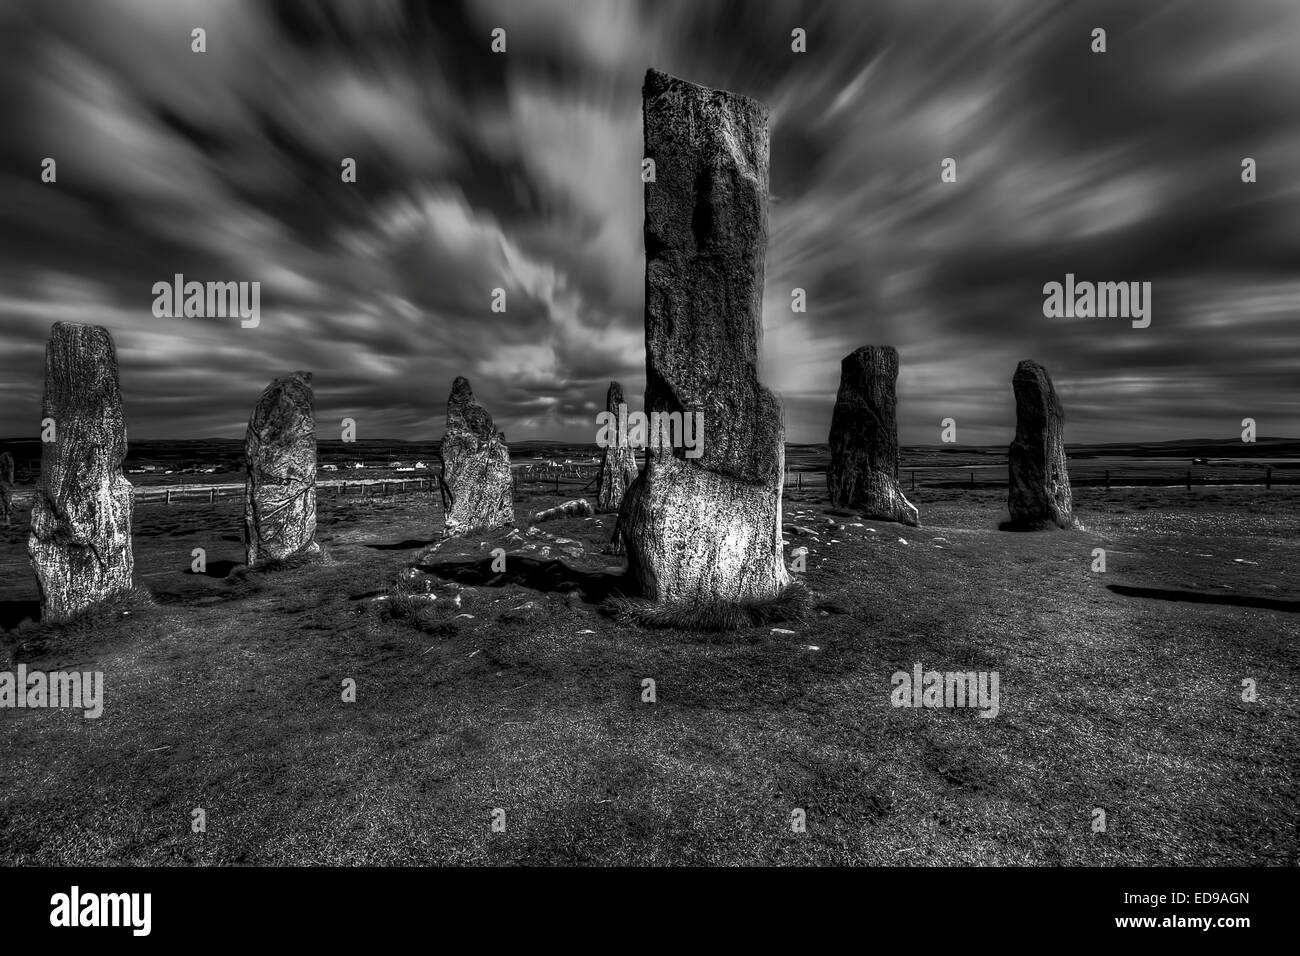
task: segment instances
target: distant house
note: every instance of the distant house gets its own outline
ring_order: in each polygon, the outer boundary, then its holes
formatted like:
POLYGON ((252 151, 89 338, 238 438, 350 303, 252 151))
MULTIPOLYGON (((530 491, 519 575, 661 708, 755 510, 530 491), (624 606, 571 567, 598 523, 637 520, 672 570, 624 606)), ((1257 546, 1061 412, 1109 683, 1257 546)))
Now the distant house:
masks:
POLYGON ((359 470, 365 467, 362 462, 355 462, 352 466, 354 470, 359 470))
POLYGON ((418 461, 414 463, 413 469, 418 470, 426 470, 428 467, 426 463, 422 461, 418 461))
POLYGON ((326 471, 337 471, 339 466, 332 464, 325 464, 321 466, 321 470, 326 471))
POLYGON ((397 470, 401 470, 406 467, 402 462, 394 461, 389 464, 390 469, 397 470))

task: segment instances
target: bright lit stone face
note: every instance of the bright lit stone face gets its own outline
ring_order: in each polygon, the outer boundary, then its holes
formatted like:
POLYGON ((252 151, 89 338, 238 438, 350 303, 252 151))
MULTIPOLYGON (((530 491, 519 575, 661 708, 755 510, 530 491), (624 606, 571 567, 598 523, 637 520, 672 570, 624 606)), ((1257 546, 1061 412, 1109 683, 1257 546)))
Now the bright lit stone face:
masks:
POLYGON ((55 440, 42 443, 41 475, 33 501, 28 551, 38 580, 44 621, 62 622, 133 586, 133 558, 131 536, 134 490, 121 471, 127 446, 115 348, 109 332, 101 327, 59 321, 52 326, 46 350, 46 374, 42 416, 55 440))

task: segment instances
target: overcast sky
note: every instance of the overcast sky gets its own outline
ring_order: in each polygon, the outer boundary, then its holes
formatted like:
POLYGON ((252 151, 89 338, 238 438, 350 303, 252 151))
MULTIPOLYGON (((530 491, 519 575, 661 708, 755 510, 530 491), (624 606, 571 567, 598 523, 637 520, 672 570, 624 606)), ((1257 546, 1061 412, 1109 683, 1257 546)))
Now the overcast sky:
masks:
POLYGON ((608 379, 619 378, 636 408, 644 389, 641 82, 647 66, 758 98, 771 107, 771 206, 761 375, 783 400, 789 441, 826 441, 841 357, 864 343, 898 346, 900 439, 906 444, 938 442, 941 418, 956 418, 961 443, 1008 442, 1015 426, 1010 377, 1022 357, 1046 364, 1063 398, 1071 442, 1236 436, 1249 415, 1263 435, 1300 437, 1300 5, 1292 0, 1067 3, 1044 0, 876 0, 870 3, 548 0, 335 3, 250 0, 3 0, 0 20, 0 437, 37 434, 45 337, 57 319, 105 324, 116 338, 131 437, 242 437, 253 402, 269 379, 300 367, 315 373, 318 435, 336 438, 339 418, 355 418, 360 438, 437 439, 452 378, 463 373, 510 438, 594 440, 608 379), (1126 319, 1044 318, 1042 286, 1070 272, 1083 280, 1152 282, 1152 326, 1135 330, 1126 319), (155 318, 152 285, 181 272, 187 279, 262 282, 260 327, 220 318, 155 318), (342 158, 358 160, 358 183, 340 182, 342 158), (1258 183, 1241 182, 1242 157, 1258 161, 1258 183), (1106 28, 1108 53, 1091 53, 1093 27, 1106 28), (943 158, 957 159, 957 183, 939 181, 943 158), (807 313, 791 312, 791 288, 807 290, 807 313), (191 52, 192 28, 207 29, 207 53, 191 52), (494 287, 507 290, 506 314, 489 310, 494 287), (507 53, 490 52, 493 28, 506 29, 507 53), (43 158, 57 160, 57 183, 41 183, 43 158), (791 52, 793 28, 807 30, 807 53, 791 52))

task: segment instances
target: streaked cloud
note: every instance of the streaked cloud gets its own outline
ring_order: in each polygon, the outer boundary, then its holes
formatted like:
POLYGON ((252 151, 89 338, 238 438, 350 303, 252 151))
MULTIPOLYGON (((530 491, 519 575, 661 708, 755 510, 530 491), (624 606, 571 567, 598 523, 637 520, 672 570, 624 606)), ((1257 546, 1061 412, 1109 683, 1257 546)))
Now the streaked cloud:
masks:
POLYGON ((1300 363, 1300 276, 1300 8, 1288 0, 1070 3, 1027 0, 852 3, 502 0, 471 3, 85 0, 55 4, 20 0, 0 11, 0 119, 8 132, 0 151, 0 435, 32 434, 39 415, 43 342, 51 322, 67 319, 108 325, 117 340, 132 436, 237 436, 267 380, 297 367, 313 370, 322 432, 346 415, 369 437, 437 438, 451 379, 465 373, 510 437, 589 439, 610 377, 635 396, 644 388, 640 82, 648 65, 764 100, 772 109, 772 198, 762 374, 783 396, 790 440, 825 440, 842 356, 864 343, 900 348, 900 426, 904 443, 935 442, 940 418, 956 417, 963 442, 1005 442, 1013 429, 1010 376, 1021 357, 1046 363, 1067 402, 1067 438, 1079 441, 1231 436, 1241 417, 1256 417, 1263 435, 1300 435, 1293 371, 1300 363), (1143 331, 1117 319, 1045 319, 1041 286, 1070 272, 1083 279, 1153 282, 1154 321, 1143 331), (262 281, 262 325, 252 330, 226 319, 155 319, 150 287, 179 273, 196 280, 262 281), (1109 53, 1089 52, 1092 27, 1107 28, 1109 53), (1259 161, 1259 182, 1240 183, 1241 157, 1259 161), (790 29, 808 30, 808 53, 790 53, 790 29), (57 158, 58 184, 39 182, 43 157, 57 158), (190 52, 192 27, 208 30, 208 54, 190 52), (492 55, 489 32, 507 29, 508 53, 492 55), (958 183, 939 182, 943 158, 957 159, 958 183), (342 158, 358 160, 358 182, 340 182, 342 158), (807 290, 808 313, 790 312, 792 288, 807 290), (490 311, 493 288, 507 291, 506 314, 490 311))

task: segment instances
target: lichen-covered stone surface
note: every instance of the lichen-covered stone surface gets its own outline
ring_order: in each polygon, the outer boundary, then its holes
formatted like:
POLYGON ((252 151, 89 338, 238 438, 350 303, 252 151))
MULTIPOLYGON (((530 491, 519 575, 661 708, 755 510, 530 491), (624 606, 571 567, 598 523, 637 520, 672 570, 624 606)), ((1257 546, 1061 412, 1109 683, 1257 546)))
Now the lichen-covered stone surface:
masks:
POLYGON ((321 549, 316 540, 316 450, 311 373, 299 371, 273 381, 262 393, 249 421, 245 442, 246 471, 245 524, 246 561, 249 568, 301 556, 318 555, 321 549))
POLYGON ((33 497, 28 552, 39 583, 43 621, 64 622, 133 586, 132 520, 134 490, 122 473, 127 444, 115 348, 108 330, 101 327, 59 321, 53 325, 47 344, 42 420, 52 420, 54 440, 42 443, 41 474, 33 497))
POLYGON ((647 368, 645 411, 704 413, 702 456, 688 459, 683 448, 648 448, 645 467, 624 498, 619 521, 629 563, 629 578, 644 597, 663 602, 755 601, 773 598, 791 583, 782 556, 781 497, 784 463, 782 411, 774 395, 757 381, 757 365, 767 232, 768 174, 768 115, 762 104, 741 95, 704 88, 651 69, 642 88, 645 155, 655 161, 656 180, 645 184, 646 303, 645 308, 647 368))
POLYGON ((513 498, 514 488, 508 448, 487 410, 475 398, 469 381, 462 376, 454 380, 447 406, 446 432, 441 442, 442 469, 440 483, 445 506, 444 537, 465 534, 478 529, 499 527, 514 524, 513 498))

